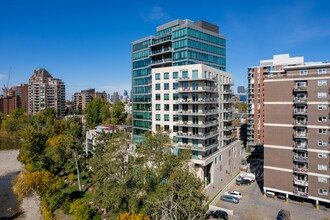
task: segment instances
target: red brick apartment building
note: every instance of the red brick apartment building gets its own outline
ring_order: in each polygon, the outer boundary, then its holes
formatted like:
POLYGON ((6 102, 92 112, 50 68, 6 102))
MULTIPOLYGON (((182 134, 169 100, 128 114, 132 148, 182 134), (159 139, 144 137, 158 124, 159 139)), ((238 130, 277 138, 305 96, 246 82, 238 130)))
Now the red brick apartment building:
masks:
MULTIPOLYGON (((301 63, 298 57, 293 63, 288 62, 287 64, 259 67, 259 72, 263 72, 263 83, 260 82, 260 86, 253 89, 260 89, 260 108, 257 108, 261 115, 256 119, 260 121, 259 140, 264 142, 264 192, 268 191, 285 194, 287 198, 302 199, 312 202, 317 206, 322 203, 330 203, 330 105, 330 63, 314 62, 316 63, 301 63)), ((258 98, 256 104, 258 104, 258 98)))

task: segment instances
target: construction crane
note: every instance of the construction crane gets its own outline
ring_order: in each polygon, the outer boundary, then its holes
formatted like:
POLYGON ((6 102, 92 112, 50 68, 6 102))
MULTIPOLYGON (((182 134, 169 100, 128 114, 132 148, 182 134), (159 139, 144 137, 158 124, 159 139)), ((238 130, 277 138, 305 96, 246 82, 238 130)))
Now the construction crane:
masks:
POLYGON ((8 75, 7 84, 4 84, 2 89, 3 91, 3 95, 6 96, 4 97, 9 96, 9 86, 10 76, 12 71, 12 67, 11 65, 9 71, 8 75))

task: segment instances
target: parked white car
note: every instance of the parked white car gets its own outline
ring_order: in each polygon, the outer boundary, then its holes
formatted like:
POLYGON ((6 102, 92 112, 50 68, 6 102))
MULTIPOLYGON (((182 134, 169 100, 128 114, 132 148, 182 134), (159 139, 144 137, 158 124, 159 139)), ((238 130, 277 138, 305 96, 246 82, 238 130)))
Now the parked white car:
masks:
POLYGON ((242 194, 240 192, 236 191, 229 191, 224 194, 230 196, 237 198, 237 199, 241 199, 242 198, 242 194))
POLYGON ((239 175, 236 179, 238 181, 242 180, 243 179, 247 179, 251 181, 252 182, 256 181, 255 180, 255 175, 252 173, 243 173, 239 175))

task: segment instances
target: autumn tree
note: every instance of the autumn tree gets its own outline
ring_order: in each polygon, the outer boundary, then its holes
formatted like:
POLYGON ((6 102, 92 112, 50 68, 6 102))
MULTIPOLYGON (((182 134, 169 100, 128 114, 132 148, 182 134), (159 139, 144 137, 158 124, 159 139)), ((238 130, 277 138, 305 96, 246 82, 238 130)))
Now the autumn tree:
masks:
POLYGON ((71 204, 70 209, 70 215, 71 213, 74 217, 74 220, 86 220, 90 219, 91 210, 89 206, 85 201, 81 199, 77 199, 71 204))
POLYGON ((94 100, 87 104, 84 114, 86 118, 87 127, 89 128, 93 128, 98 125, 110 118, 110 104, 103 99, 99 98, 94 99, 94 100))
POLYGON ((234 104, 234 108, 238 110, 239 113, 247 113, 247 110, 248 106, 247 102, 239 102, 234 104))
POLYGON ((115 125, 124 124, 126 123, 127 115, 127 113, 125 111, 125 104, 122 102, 114 102, 116 103, 112 104, 110 112, 110 123, 115 125))
POLYGON ((17 195, 20 200, 24 197, 28 196, 30 193, 41 196, 42 197, 47 196, 57 191, 63 187, 63 185, 62 180, 58 177, 54 176, 51 172, 47 171, 42 171, 30 172, 27 171, 23 172, 19 175, 13 180, 13 189, 14 191, 17 195))

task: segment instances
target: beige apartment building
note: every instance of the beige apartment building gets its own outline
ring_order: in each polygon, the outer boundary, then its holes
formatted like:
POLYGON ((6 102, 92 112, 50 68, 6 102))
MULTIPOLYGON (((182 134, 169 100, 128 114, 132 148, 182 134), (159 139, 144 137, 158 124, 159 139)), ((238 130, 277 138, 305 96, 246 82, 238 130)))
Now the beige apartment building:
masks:
POLYGON ((295 62, 282 62, 281 65, 277 65, 273 62, 268 66, 260 66, 258 71, 263 73, 263 85, 259 87, 263 89, 263 95, 259 95, 264 105, 260 106, 260 113, 263 117, 263 123, 261 123, 264 147, 264 192, 268 191, 272 192, 285 194, 287 198, 297 199, 312 202, 318 207, 320 203, 330 203, 330 196, 329 192, 330 188, 330 126, 329 122, 330 114, 329 108, 330 86, 330 63, 315 62, 311 63, 304 63, 302 58, 296 58, 295 62))
MULTIPOLYGON (((233 131, 232 120, 233 109, 232 106, 232 88, 233 82, 230 74, 220 70, 201 64, 179 66, 158 68, 152 68, 152 113, 150 117, 152 118, 152 131, 157 131, 157 129, 163 129, 170 132, 173 139, 174 154, 178 154, 183 150, 187 150, 191 151, 191 162, 199 178, 203 180, 205 187, 205 193, 210 197, 214 196, 221 189, 239 172, 239 167, 241 151, 241 146, 233 131)), ((141 117, 146 113, 141 112, 141 117)))
POLYGON ((32 115, 42 111, 47 108, 54 108, 57 114, 57 117, 62 118, 65 114, 65 86, 63 81, 59 79, 54 78, 46 69, 42 68, 38 70, 34 70, 33 75, 29 78, 28 95, 28 113, 32 115))

